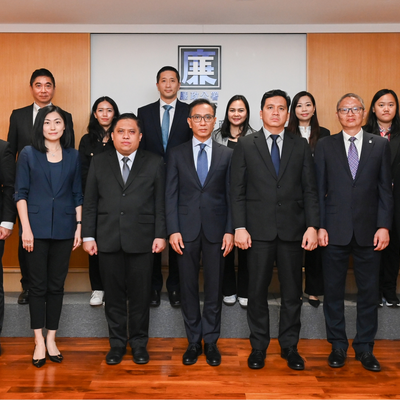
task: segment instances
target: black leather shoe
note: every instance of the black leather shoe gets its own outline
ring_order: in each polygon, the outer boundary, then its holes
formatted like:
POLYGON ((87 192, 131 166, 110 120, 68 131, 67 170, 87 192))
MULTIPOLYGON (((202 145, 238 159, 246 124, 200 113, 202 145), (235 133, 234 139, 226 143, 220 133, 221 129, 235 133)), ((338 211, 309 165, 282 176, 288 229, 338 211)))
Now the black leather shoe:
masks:
POLYGON ((288 367, 294 370, 304 370, 304 362, 303 358, 299 355, 297 348, 294 346, 290 346, 292 347, 286 348, 281 350, 281 357, 287 360, 287 363, 288 367))
POLYGON ((202 348, 200 343, 190 343, 186 351, 183 356, 182 360, 184 365, 192 365, 196 363, 197 362, 198 356, 202 354, 202 348))
POLYGON ((265 366, 266 350, 262 350, 252 349, 252 351, 249 357, 248 358, 248 367, 252 369, 260 369, 264 367, 265 366))
POLYGON ((206 356, 206 360, 209 365, 212 366, 219 366, 221 363, 221 355, 216 344, 217 343, 205 343, 204 348, 204 352, 206 356))
POLYGON ((337 348, 332 350, 328 358, 328 365, 333 368, 340 368, 344 366, 347 355, 345 350, 341 348, 337 348))
POLYGON ((160 306, 160 291, 156 290, 152 290, 151 293, 150 306, 152 307, 156 307, 160 306))
POLYGON ((124 347, 111 347, 111 348, 107 355, 106 356, 106 363, 109 365, 114 365, 118 364, 122 361, 123 357, 126 353, 126 348, 124 347))
POLYGON ((362 366, 366 369, 370 371, 378 372, 381 371, 381 367, 379 362, 378 361, 372 353, 373 352, 362 352, 360 353, 356 353, 356 357, 355 355, 356 360, 361 361, 362 366))
POLYGON ((20 294, 18 298, 18 304, 25 305, 25 304, 29 304, 29 290, 23 290, 20 294))
POLYGON ((149 355, 146 348, 144 347, 140 347, 134 350, 133 348, 132 351, 133 361, 137 364, 147 364, 149 361, 149 355))
POLYGON ((180 307, 181 305, 180 297, 180 293, 177 291, 173 291, 168 293, 169 297, 169 300, 172 307, 180 307))

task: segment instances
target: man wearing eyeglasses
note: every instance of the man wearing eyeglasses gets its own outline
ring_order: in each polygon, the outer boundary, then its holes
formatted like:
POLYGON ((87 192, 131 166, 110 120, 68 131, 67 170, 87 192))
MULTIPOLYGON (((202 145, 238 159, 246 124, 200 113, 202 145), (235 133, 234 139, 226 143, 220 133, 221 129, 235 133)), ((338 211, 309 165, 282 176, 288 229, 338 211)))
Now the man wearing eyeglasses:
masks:
POLYGON ((178 263, 181 286, 181 306, 189 345, 183 356, 183 365, 196 364, 198 356, 202 354, 202 340, 204 340, 204 351, 207 363, 212 366, 218 366, 221 362, 221 356, 216 343, 220 333, 222 298, 222 284, 224 257, 233 249, 233 235, 229 197, 229 173, 232 150, 212 140, 211 136, 216 120, 215 114, 216 108, 214 104, 205 99, 198 99, 190 104, 188 123, 193 132, 193 139, 170 150, 167 166, 166 191, 166 210, 167 232, 171 246, 178 255, 178 263), (199 287, 199 272, 200 258, 202 260, 204 283, 204 306, 201 314, 200 310, 199 287))
POLYGON ((364 368, 371 371, 380 371, 380 364, 373 354, 374 340, 377 329, 377 301, 379 293, 379 269, 381 252, 388 244, 393 212, 393 202, 391 186, 390 147, 386 139, 363 131, 362 126, 365 108, 362 98, 354 93, 348 93, 340 98, 337 104, 337 116, 343 130, 336 135, 324 138, 318 142, 315 153, 318 191, 321 214, 320 229, 318 233, 319 245, 323 247, 322 258, 325 293, 324 304, 327 338, 333 347, 328 359, 329 366, 333 368, 343 367, 347 356, 348 342, 345 328, 344 305, 345 284, 350 254, 353 256, 353 269, 358 290, 357 299, 357 310, 356 335, 352 343, 355 353, 355 358, 360 361, 364 368))

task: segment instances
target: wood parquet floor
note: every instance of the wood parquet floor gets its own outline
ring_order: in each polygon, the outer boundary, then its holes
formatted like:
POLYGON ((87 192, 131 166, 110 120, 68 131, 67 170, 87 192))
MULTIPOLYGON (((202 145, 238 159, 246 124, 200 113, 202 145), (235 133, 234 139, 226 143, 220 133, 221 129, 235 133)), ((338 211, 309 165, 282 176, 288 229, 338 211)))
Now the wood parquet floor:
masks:
POLYGON ((380 373, 366 371, 354 357, 354 352, 350 348, 345 368, 333 369, 326 365, 331 346, 324 340, 300 340, 299 352, 306 359, 306 370, 294 371, 288 368, 285 361, 280 356, 280 348, 276 339, 272 340, 267 353, 266 367, 260 370, 252 370, 247 367, 247 358, 251 349, 248 339, 222 339, 217 342, 222 355, 222 364, 218 367, 209 367, 203 354, 193 366, 183 366, 181 360, 187 345, 186 338, 151 338, 148 347, 151 362, 142 366, 134 364, 129 351, 120 365, 108 366, 104 361, 109 348, 108 339, 88 338, 59 338, 57 344, 65 359, 60 365, 48 361, 40 370, 31 365, 34 338, 1 338, 3 354, 0 358, 0 399, 200 399, 387 399, 400 398, 400 341, 377 341, 374 352, 383 367, 380 373))

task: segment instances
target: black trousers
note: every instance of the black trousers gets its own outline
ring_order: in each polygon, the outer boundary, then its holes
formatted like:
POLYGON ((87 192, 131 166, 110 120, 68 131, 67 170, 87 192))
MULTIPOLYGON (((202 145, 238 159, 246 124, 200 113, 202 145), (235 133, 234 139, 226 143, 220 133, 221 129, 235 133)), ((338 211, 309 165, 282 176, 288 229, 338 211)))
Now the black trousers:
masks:
MULTIPOLYGON (((176 291, 179 292, 180 290, 180 286, 179 271, 177 261, 177 254, 172 248, 170 244, 168 249, 169 269, 169 274, 166 283, 166 285, 168 292, 176 291)), ((162 265, 162 254, 157 252, 154 256, 153 268, 152 277, 152 289, 154 290, 161 291, 163 286, 162 265)))
POLYGON ((22 239, 20 235, 19 239, 18 252, 18 258, 20 267, 21 275, 21 280, 20 280, 23 290, 29 290, 30 287, 29 270, 27 258, 27 254, 28 252, 23 248, 22 239))
POLYGON ((317 247, 314 251, 305 251, 305 291, 308 295, 319 296, 324 295, 323 282, 322 259, 321 248, 317 247))
POLYGON ((344 246, 330 245, 322 249, 325 294, 324 299, 324 309, 327 337, 328 342, 332 344, 332 349, 341 348, 347 351, 348 347, 348 342, 345 329, 344 300, 347 272, 350 254, 353 256, 353 265, 355 278, 358 290, 357 299, 357 312, 356 327, 357 333, 352 345, 356 352, 373 352, 374 340, 377 330, 377 305, 379 282, 379 266, 382 252, 374 251, 373 246, 364 247, 358 245, 354 237, 349 245, 344 246))
POLYGON ((58 329, 62 306, 65 280, 68 272, 69 261, 72 249, 74 239, 61 240, 43 239, 34 239, 34 250, 31 252, 26 252, 30 277, 30 282, 29 307, 31 319, 31 329, 40 329, 44 327, 50 330, 56 330, 58 329))
POLYGON ((0 333, 1 335, 4 319, 4 296, 3 275, 3 269, 2 258, 4 251, 4 246, 5 242, 4 240, 0 240, 0 333))
POLYGON ((92 291, 98 290, 100 291, 104 291, 104 289, 101 278, 99 263, 99 259, 98 255, 89 255, 89 275, 91 286, 92 291))
POLYGON ((242 298, 248 298, 248 280, 247 257, 247 251, 235 247, 225 258, 225 263, 223 281, 222 290, 223 296, 230 296, 236 294, 242 298), (236 279, 235 264, 235 255, 236 251, 238 255, 238 266, 237 277, 236 279))
POLYGON ((149 307, 151 291, 151 280, 153 260, 154 255, 151 253, 126 253, 121 250, 114 253, 99 252, 99 262, 102 281, 104 285, 105 295, 105 312, 109 330, 109 339, 111 347, 126 347, 128 341, 132 349, 136 349, 142 347, 146 347, 148 340, 149 318, 149 307))
POLYGON ((181 280, 181 308, 187 336, 189 343, 200 343, 203 338, 205 343, 216 343, 220 335, 222 299, 222 283, 224 263, 223 251, 221 249, 222 242, 216 243, 209 242, 202 231, 194 242, 184 242, 183 255, 178 255, 178 260, 179 272, 181 280), (202 259, 204 286, 204 304, 202 313, 200 309, 199 284, 200 259, 202 259))
POLYGON ((396 296, 397 280, 399 272, 400 254, 400 244, 399 237, 397 231, 395 221, 393 224, 393 229, 390 233, 390 240, 389 244, 382 252, 380 267, 379 288, 383 295, 391 299, 396 296))
POLYGON ((248 249, 248 261, 249 281, 247 314, 250 331, 250 341, 253 349, 264 350, 268 348, 270 341, 268 295, 268 288, 271 282, 275 261, 277 267, 280 284, 281 300, 279 331, 278 338, 281 348, 287 348, 291 346, 297 346, 301 325, 300 319, 302 300, 302 256, 303 252, 300 241, 283 241, 277 238, 272 241, 252 241, 252 247, 248 249))

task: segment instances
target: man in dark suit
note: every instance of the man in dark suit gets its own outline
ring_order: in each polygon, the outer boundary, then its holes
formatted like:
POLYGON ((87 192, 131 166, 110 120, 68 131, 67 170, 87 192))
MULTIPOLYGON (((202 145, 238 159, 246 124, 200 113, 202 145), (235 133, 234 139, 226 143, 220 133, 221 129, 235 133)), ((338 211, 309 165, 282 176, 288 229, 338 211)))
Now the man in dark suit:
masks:
POLYGON ((232 158, 231 181, 231 196, 235 234, 235 245, 242 249, 248 249, 249 287, 248 318, 252 351, 248 359, 248 366, 253 369, 263 368, 270 339, 269 327, 268 288, 272 278, 274 263, 276 262, 281 290, 281 300, 279 334, 279 342, 281 346, 281 356, 286 359, 290 368, 297 370, 304 370, 304 362, 297 349, 301 324, 300 319, 302 300, 302 267, 303 249, 312 250, 317 247, 317 230, 319 222, 319 211, 313 161, 310 148, 306 140, 286 131, 284 127, 289 115, 290 97, 282 90, 272 90, 265 93, 262 99, 260 115, 264 125, 260 131, 239 139, 232 158))
POLYGON ((391 187, 390 149, 387 139, 363 131, 362 126, 365 107, 362 99, 356 94, 350 93, 343 96, 337 104, 337 117, 344 130, 336 135, 321 139, 316 148, 315 158, 321 218, 318 235, 319 245, 323 247, 322 257, 325 292, 324 303, 324 311, 326 323, 327 339, 332 345, 332 350, 327 363, 334 368, 342 367, 345 363, 348 346, 348 342, 345 329, 344 306, 345 283, 350 254, 353 256, 353 267, 358 290, 357 299, 357 333, 353 343, 356 359, 361 361, 364 368, 373 371, 380 371, 380 365, 373 353, 374 339, 377 329, 377 304, 379 285, 379 270, 381 251, 388 245, 393 213, 393 201, 391 187))
MULTIPOLYGON (((192 132, 187 122, 187 118, 189 114, 189 106, 185 103, 181 102, 177 99, 177 95, 180 88, 180 79, 179 72, 173 67, 169 66, 165 66, 158 71, 156 80, 157 82, 157 88, 160 93, 160 99, 154 103, 149 104, 138 109, 138 116, 143 126, 142 131, 143 135, 140 147, 163 157, 166 163, 167 162, 170 150, 174 147, 186 142, 192 138, 192 132)), ((169 296, 170 304, 175 307, 180 306, 180 293, 179 276, 176 253, 169 246, 169 275, 166 282, 167 289, 169 296)), ((161 253, 155 256, 153 269, 151 306, 160 306, 160 294, 163 283, 163 277, 161 271, 161 253)))
POLYGON ((91 163, 86 184, 82 223, 85 251, 92 255, 98 253, 101 277, 104 284, 105 294, 105 312, 109 327, 110 350, 106 357, 106 362, 111 365, 120 363, 126 351, 127 341, 131 345, 134 363, 145 364, 150 360, 147 350, 149 319, 149 307, 151 288, 151 277, 154 254, 162 251, 166 245, 165 210, 164 206, 165 180, 164 163, 161 157, 138 148, 141 137, 140 122, 134 114, 123 114, 115 120, 111 135, 116 151, 105 152, 94 157, 91 163), (127 338, 127 323, 129 335, 127 338))
POLYGON ((212 140, 211 136, 216 120, 215 114, 216 106, 205 99, 199 99, 191 103, 188 122, 193 131, 193 139, 171 150, 167 167, 166 192, 166 208, 167 230, 172 248, 178 255, 178 264, 181 281, 181 290, 182 310, 189 346, 183 356, 183 364, 188 365, 194 364, 202 351, 202 342, 204 338, 204 347, 207 363, 212 366, 218 366, 222 359, 216 344, 220 334, 222 296, 222 284, 224 257, 233 249, 233 232, 231 222, 229 195, 229 172, 232 150, 212 140), (198 279, 200 258, 202 259, 204 282, 204 305, 202 315, 200 312, 198 279))
MULTIPOLYGON (((5 241, 12 233, 13 227, 16 217, 16 207, 13 199, 15 175, 15 161, 9 145, 6 141, 0 140, 0 185, 1 189, 0 194, 0 272, 0 334, 1 334, 4 318, 4 299, 3 276, 3 271, 2 258, 4 251, 4 245, 5 241)), ((1 344, 0 346, 0 356, 1 354, 1 344)))
MULTIPOLYGON (((32 73, 30 81, 30 87, 31 93, 34 99, 34 103, 30 105, 13 111, 10 117, 10 122, 7 140, 10 144, 11 151, 15 158, 19 155, 22 149, 26 146, 31 144, 32 128, 37 114, 40 108, 50 105, 55 92, 55 79, 51 72, 47 69, 41 68, 32 73)), ((29 273, 27 265, 25 253, 20 240, 18 254, 22 278, 21 283, 23 290, 18 299, 18 304, 28 304, 29 300, 29 273)), ((73 127, 72 118, 70 114, 66 112, 68 123, 73 133, 73 127)))

